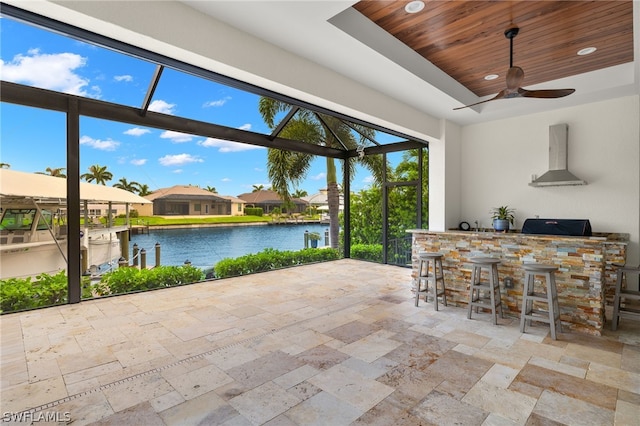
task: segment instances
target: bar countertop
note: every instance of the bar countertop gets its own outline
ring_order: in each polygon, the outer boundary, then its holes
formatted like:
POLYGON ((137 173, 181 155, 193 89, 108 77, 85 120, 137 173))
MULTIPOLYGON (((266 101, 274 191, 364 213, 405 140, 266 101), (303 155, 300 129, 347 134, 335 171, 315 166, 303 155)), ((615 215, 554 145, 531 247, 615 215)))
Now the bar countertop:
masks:
POLYGON ((595 233, 591 236, 564 236, 537 234, 523 234, 518 231, 504 232, 495 232, 491 230, 469 231, 456 230, 442 231, 433 231, 421 229, 412 229, 407 231, 412 234, 412 277, 417 278, 417 254, 421 251, 439 252, 444 255, 443 261, 448 303, 457 306, 466 306, 468 299, 468 286, 471 276, 471 265, 468 259, 475 256, 490 256, 500 258, 499 272, 502 302, 506 316, 520 317, 524 272, 521 264, 533 262, 552 264, 559 267, 556 277, 562 324, 567 329, 600 336, 605 320, 605 303, 613 299, 616 277, 616 264, 625 263, 629 235, 621 233, 595 233), (507 288, 504 280, 508 276, 513 285, 507 288))

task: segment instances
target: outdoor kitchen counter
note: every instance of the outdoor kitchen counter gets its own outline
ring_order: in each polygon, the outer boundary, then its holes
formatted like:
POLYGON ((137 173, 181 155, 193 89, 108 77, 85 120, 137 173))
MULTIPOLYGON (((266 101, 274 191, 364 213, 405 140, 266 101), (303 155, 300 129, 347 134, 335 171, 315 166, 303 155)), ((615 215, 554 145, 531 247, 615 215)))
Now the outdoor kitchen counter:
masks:
POLYGON ((412 233, 412 278, 417 276, 417 256, 419 251, 439 252, 443 254, 443 264, 447 293, 447 302, 455 306, 466 306, 469 298, 468 288, 471 278, 471 265, 467 259, 474 256, 492 256, 502 259, 498 267, 502 299, 505 316, 520 317, 524 273, 522 263, 534 262, 553 264, 560 268, 556 273, 557 290, 563 328, 599 336, 605 322, 605 303, 612 300, 615 289, 616 271, 614 264, 624 263, 629 234, 617 234, 595 233, 592 237, 581 237, 522 234, 515 230, 507 233, 463 231, 436 232, 418 229, 406 231, 412 233), (508 277, 512 278, 513 286, 506 289, 504 280, 508 277))

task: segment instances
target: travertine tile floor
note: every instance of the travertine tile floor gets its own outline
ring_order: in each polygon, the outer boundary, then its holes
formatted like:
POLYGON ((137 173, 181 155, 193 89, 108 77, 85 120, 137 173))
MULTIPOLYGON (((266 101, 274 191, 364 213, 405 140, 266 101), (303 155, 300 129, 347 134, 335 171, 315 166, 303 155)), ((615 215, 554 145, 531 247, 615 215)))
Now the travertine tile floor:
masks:
POLYGON ((9 414, 22 412, 26 419, 51 420, 33 424, 174 425, 430 425, 517 425, 577 425, 640 424, 640 323, 623 319, 617 332, 606 331, 602 338, 564 332, 556 342, 548 338, 548 325, 533 326, 521 335, 516 318, 504 319, 495 327, 483 313, 468 321, 465 308, 448 306, 435 313, 430 303, 414 307, 409 269, 350 260, 343 260, 157 291, 98 300, 1 317, 1 409, 5 422, 9 414))

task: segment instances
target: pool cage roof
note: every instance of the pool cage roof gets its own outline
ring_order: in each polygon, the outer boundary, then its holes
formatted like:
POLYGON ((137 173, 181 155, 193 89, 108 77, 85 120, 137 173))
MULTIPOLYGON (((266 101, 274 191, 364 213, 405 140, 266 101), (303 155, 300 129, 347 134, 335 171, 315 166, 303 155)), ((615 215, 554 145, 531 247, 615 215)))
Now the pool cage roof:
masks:
POLYGON ((427 142, 418 140, 396 131, 296 99, 169 57, 80 28, 2 3, 0 7, 0 14, 89 43, 144 60, 155 65, 155 71, 148 84, 148 88, 138 107, 133 107, 4 81, 0 81, 0 91, 5 102, 69 113, 70 100, 76 104, 79 115, 220 139, 247 144, 340 159, 366 155, 389 153, 427 147, 427 142), (291 108, 269 134, 243 130, 209 122, 151 111, 149 107, 165 69, 172 69, 250 93, 288 103, 291 108), (279 137, 282 131, 291 119, 304 110, 311 112, 338 142, 335 146, 325 146, 279 137), (333 117, 359 134, 362 143, 355 149, 349 149, 332 130, 326 116, 333 117), (398 142, 384 143, 360 133, 357 126, 367 127, 404 140, 398 142))

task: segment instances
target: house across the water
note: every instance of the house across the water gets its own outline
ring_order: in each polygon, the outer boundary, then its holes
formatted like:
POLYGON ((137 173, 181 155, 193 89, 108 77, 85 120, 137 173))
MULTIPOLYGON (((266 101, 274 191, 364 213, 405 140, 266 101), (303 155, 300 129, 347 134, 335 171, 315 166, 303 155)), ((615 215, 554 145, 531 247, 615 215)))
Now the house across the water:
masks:
POLYGON ((235 216, 244 215, 244 209, 245 201, 239 198, 231 196, 225 196, 205 190, 196 186, 186 185, 176 185, 171 187, 159 189, 144 197, 153 203, 150 205, 133 206, 141 216, 147 216, 156 215, 163 216, 182 215, 201 216, 205 215, 218 216, 235 216))
POLYGON ((287 209, 283 200, 277 192, 270 190, 260 190, 252 192, 240 194, 238 197, 246 202, 246 207, 257 207, 262 208, 264 214, 269 214, 276 208, 280 208, 282 212, 293 213, 304 213, 309 205, 307 201, 297 198, 291 198, 292 205, 291 208, 287 209))

